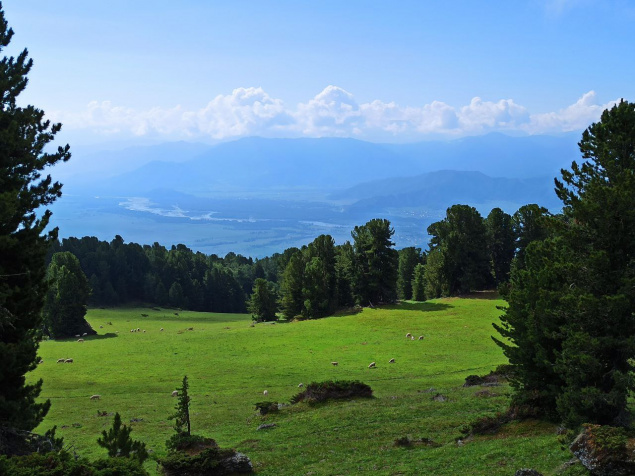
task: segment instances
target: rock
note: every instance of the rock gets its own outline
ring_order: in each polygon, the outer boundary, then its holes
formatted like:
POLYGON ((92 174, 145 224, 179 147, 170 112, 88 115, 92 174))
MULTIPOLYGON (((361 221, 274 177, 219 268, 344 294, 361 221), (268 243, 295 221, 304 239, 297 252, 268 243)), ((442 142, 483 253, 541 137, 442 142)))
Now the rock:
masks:
POLYGON ((259 430, 267 429, 271 429, 277 426, 276 425, 275 423, 270 423, 268 424, 262 424, 256 429, 259 430))
POLYGON ((635 474, 635 439, 628 439, 624 429, 615 427, 598 425, 584 425, 584 430, 576 438, 570 446, 571 451, 580 460, 581 464, 595 476, 625 476, 635 474))
POLYGON ((524 469, 520 469, 515 472, 515 476, 544 476, 539 472, 533 469, 529 469, 523 468, 524 469))
POLYGON ((221 464, 227 471, 229 474, 238 473, 249 473, 253 472, 253 466, 249 458, 244 454, 237 451, 233 456, 222 461, 221 464))
POLYGON ((442 402, 448 401, 449 399, 448 397, 443 395, 439 393, 436 394, 436 395, 432 397, 432 399, 433 401, 442 402))

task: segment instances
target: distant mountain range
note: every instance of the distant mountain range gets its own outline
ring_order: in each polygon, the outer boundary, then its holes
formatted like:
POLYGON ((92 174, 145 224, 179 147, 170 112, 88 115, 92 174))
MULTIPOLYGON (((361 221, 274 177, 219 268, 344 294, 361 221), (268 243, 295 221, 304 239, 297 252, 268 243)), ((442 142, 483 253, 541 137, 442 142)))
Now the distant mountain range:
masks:
POLYGON ((409 144, 379 144, 350 139, 268 139, 253 137, 211 146, 183 142, 87 154, 72 158, 78 165, 66 170, 64 196, 53 209, 62 236, 94 235, 107 240, 118 234, 129 240, 143 243, 162 242, 181 242, 200 250, 221 254, 231 250, 258 257, 308 242, 321 233, 330 233, 341 241, 348 239, 351 228, 373 217, 385 217, 394 222, 398 247, 413 244, 426 247, 426 226, 442 217, 447 206, 457 203, 473 205, 485 215, 496 205, 511 213, 524 204, 535 202, 554 210, 560 207, 553 191, 553 178, 579 156, 576 145, 577 135, 513 137, 497 134, 444 141, 409 144))

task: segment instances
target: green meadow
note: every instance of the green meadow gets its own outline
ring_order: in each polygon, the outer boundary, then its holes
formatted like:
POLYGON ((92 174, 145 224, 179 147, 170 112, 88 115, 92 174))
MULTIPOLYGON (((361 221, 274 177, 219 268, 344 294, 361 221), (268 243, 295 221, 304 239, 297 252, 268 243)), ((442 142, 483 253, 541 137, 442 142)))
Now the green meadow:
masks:
MULTIPOLYGON (((232 447, 249 455, 259 475, 435 474, 509 475, 521 467, 531 467, 547 474, 554 474, 571 455, 559 447, 555 426, 531 421, 508 425, 496 436, 479 436, 457 444, 463 426, 477 418, 505 410, 509 396, 509 386, 463 388, 466 375, 485 374, 507 360, 490 338, 500 313, 495 306, 505 304, 484 293, 473 298, 438 299, 422 303, 411 302, 316 320, 251 326, 249 314, 217 314, 144 308, 90 309, 87 319, 99 335, 78 340, 44 341, 39 351, 43 362, 28 378, 45 380, 41 397, 52 401, 52 407, 38 433, 56 425, 66 444, 89 459, 106 456, 95 440, 112 424, 112 416, 98 416, 98 412, 121 413, 123 421, 133 426, 133 438, 145 441, 153 456, 165 455, 165 442, 173 432, 173 422, 168 420, 177 400, 170 395, 187 374, 190 384, 192 432, 215 439, 222 447, 232 447), (333 379, 359 380, 371 386, 376 397, 311 406, 304 404, 283 407, 278 413, 262 416, 255 411, 254 403, 266 400, 286 403, 299 391, 298 384, 333 379), (395 446, 394 440, 406 436, 432 439, 439 447, 416 445, 407 448, 395 446), (276 423, 274 429, 256 430, 262 423, 276 423), (424 337, 423 341, 406 339, 406 333, 424 337), (73 358, 74 363, 55 363, 60 358, 73 358), (446 401, 432 400, 439 393, 447 397, 446 401), (368 369, 369 362, 376 362, 377 368, 368 369), (97 393, 99 400, 89 399, 97 393)), ((158 468, 151 460, 145 466, 154 475, 158 468)))

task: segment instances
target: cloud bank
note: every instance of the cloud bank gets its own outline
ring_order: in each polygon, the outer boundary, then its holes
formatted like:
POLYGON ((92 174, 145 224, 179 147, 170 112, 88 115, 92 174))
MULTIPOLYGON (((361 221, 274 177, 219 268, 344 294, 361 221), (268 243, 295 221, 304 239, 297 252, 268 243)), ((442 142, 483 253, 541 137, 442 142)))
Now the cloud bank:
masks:
POLYGON ((77 112, 55 112, 48 115, 52 120, 62 122, 66 130, 77 131, 85 130, 104 136, 159 136, 168 139, 225 139, 256 135, 266 137, 353 137, 363 139, 393 141, 407 141, 441 136, 456 137, 481 134, 494 131, 533 134, 550 134, 581 130, 599 119, 602 111, 614 105, 618 100, 599 105, 594 91, 585 92, 574 104, 558 111, 543 113, 533 113, 510 98, 494 102, 475 97, 466 105, 457 108, 438 100, 419 106, 402 106, 392 102, 375 101, 358 104, 351 93, 339 87, 330 85, 310 100, 291 107, 285 104, 282 99, 270 97, 262 88, 237 88, 229 95, 218 95, 205 106, 197 110, 185 110, 180 106, 142 110, 114 105, 110 101, 90 102, 85 110, 77 112))

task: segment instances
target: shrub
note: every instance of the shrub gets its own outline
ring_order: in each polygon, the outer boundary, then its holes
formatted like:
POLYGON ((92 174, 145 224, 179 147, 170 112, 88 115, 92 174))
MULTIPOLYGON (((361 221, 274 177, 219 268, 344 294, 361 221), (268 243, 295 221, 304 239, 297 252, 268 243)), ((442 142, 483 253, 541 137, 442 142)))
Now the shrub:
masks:
POLYGON ((323 382, 313 382, 306 386, 305 390, 292 397, 291 403, 298 403, 304 401, 311 404, 337 399, 347 399, 355 397, 368 398, 372 398, 372 391, 371 387, 359 381, 325 381, 323 382))
POLYGON ((269 413, 274 413, 279 411, 278 404, 279 403, 275 402, 266 401, 264 402, 259 402, 255 404, 256 410, 258 410, 259 411, 261 415, 265 415, 269 413))
POLYGON ((164 474, 168 476, 186 475, 191 476, 220 476, 238 473, 248 473, 252 472, 252 465, 248 458, 236 452, 232 449, 221 449, 216 446, 205 449, 197 454, 191 456, 183 452, 175 452, 169 453, 167 457, 159 460, 161 466, 164 474))
POLYGON ((193 435, 185 433, 175 433, 166 443, 167 451, 184 451, 198 448, 202 449, 206 447, 216 447, 218 446, 214 440, 197 435, 193 435))
POLYGON ((4 456, 0 456, 0 474, 15 476, 37 476, 45 474, 59 476, 148 476, 147 472, 143 469, 137 460, 123 458, 98 460, 92 463, 82 458, 76 459, 66 452, 52 453, 45 454, 35 453, 25 456, 16 456, 9 458, 4 456))

